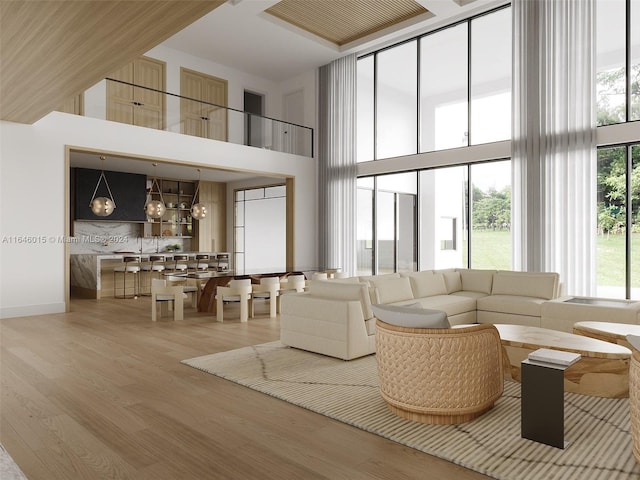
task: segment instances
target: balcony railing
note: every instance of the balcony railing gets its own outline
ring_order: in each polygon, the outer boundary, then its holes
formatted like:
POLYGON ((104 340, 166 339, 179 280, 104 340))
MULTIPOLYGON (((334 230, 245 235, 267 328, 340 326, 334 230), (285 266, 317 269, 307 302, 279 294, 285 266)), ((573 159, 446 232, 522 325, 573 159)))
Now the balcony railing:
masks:
POLYGON ((126 82, 110 78, 106 79, 107 99, 103 109, 88 106, 85 99, 85 115, 101 117, 109 120, 222 141, 280 152, 312 157, 313 153, 314 132, 312 128, 251 113, 126 82))

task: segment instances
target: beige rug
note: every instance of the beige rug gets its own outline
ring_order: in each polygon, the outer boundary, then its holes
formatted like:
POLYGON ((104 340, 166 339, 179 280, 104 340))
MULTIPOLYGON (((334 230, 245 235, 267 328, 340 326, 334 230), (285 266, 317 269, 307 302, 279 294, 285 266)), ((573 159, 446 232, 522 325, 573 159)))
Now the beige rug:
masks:
POLYGON ((520 384, 506 382, 504 394, 491 411, 472 422, 456 426, 424 425, 404 420, 390 413, 379 395, 375 356, 365 357, 348 362, 287 347, 277 341, 186 360, 183 363, 405 445, 501 480, 551 479, 556 480, 640 480, 640 466, 635 463, 632 453, 628 399, 608 399, 565 393, 565 439, 571 442, 565 450, 520 438, 520 384))

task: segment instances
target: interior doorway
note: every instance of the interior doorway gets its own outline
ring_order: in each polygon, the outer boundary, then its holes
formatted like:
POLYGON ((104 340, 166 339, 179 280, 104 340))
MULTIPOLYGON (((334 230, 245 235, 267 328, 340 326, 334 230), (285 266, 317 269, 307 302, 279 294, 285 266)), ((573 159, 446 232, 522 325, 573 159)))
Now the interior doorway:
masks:
POLYGON ((265 125, 265 121, 263 117, 264 113, 264 103, 265 97, 261 94, 245 90, 244 95, 245 126, 245 135, 244 144, 250 146, 261 148, 265 146, 265 136, 264 131, 265 125))

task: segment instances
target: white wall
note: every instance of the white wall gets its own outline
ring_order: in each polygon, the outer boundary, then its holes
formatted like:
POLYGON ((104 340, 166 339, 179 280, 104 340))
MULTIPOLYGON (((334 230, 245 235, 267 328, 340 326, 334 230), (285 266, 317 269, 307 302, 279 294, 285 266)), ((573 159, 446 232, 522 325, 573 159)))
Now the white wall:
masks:
POLYGON ((0 122, 0 292, 0 318, 61 312, 65 310, 65 275, 66 263, 64 243, 65 227, 65 205, 69 195, 65 187, 65 146, 83 149, 157 158, 174 162, 295 177, 295 229, 295 264, 316 264, 316 165, 314 159, 145 128, 54 112, 33 125, 0 122))

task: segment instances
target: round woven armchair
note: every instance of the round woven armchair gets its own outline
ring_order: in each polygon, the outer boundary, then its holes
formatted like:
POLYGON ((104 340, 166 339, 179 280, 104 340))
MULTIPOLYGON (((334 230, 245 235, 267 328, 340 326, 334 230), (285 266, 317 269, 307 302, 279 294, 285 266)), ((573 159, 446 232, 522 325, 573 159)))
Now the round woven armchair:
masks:
POLYGON ((391 325, 378 319, 376 325, 376 354, 381 395, 393 413, 409 420, 432 424, 456 424, 470 421, 491 409, 503 392, 502 349, 498 332, 494 325, 484 324, 460 328, 429 329, 425 328, 409 328, 391 325))

